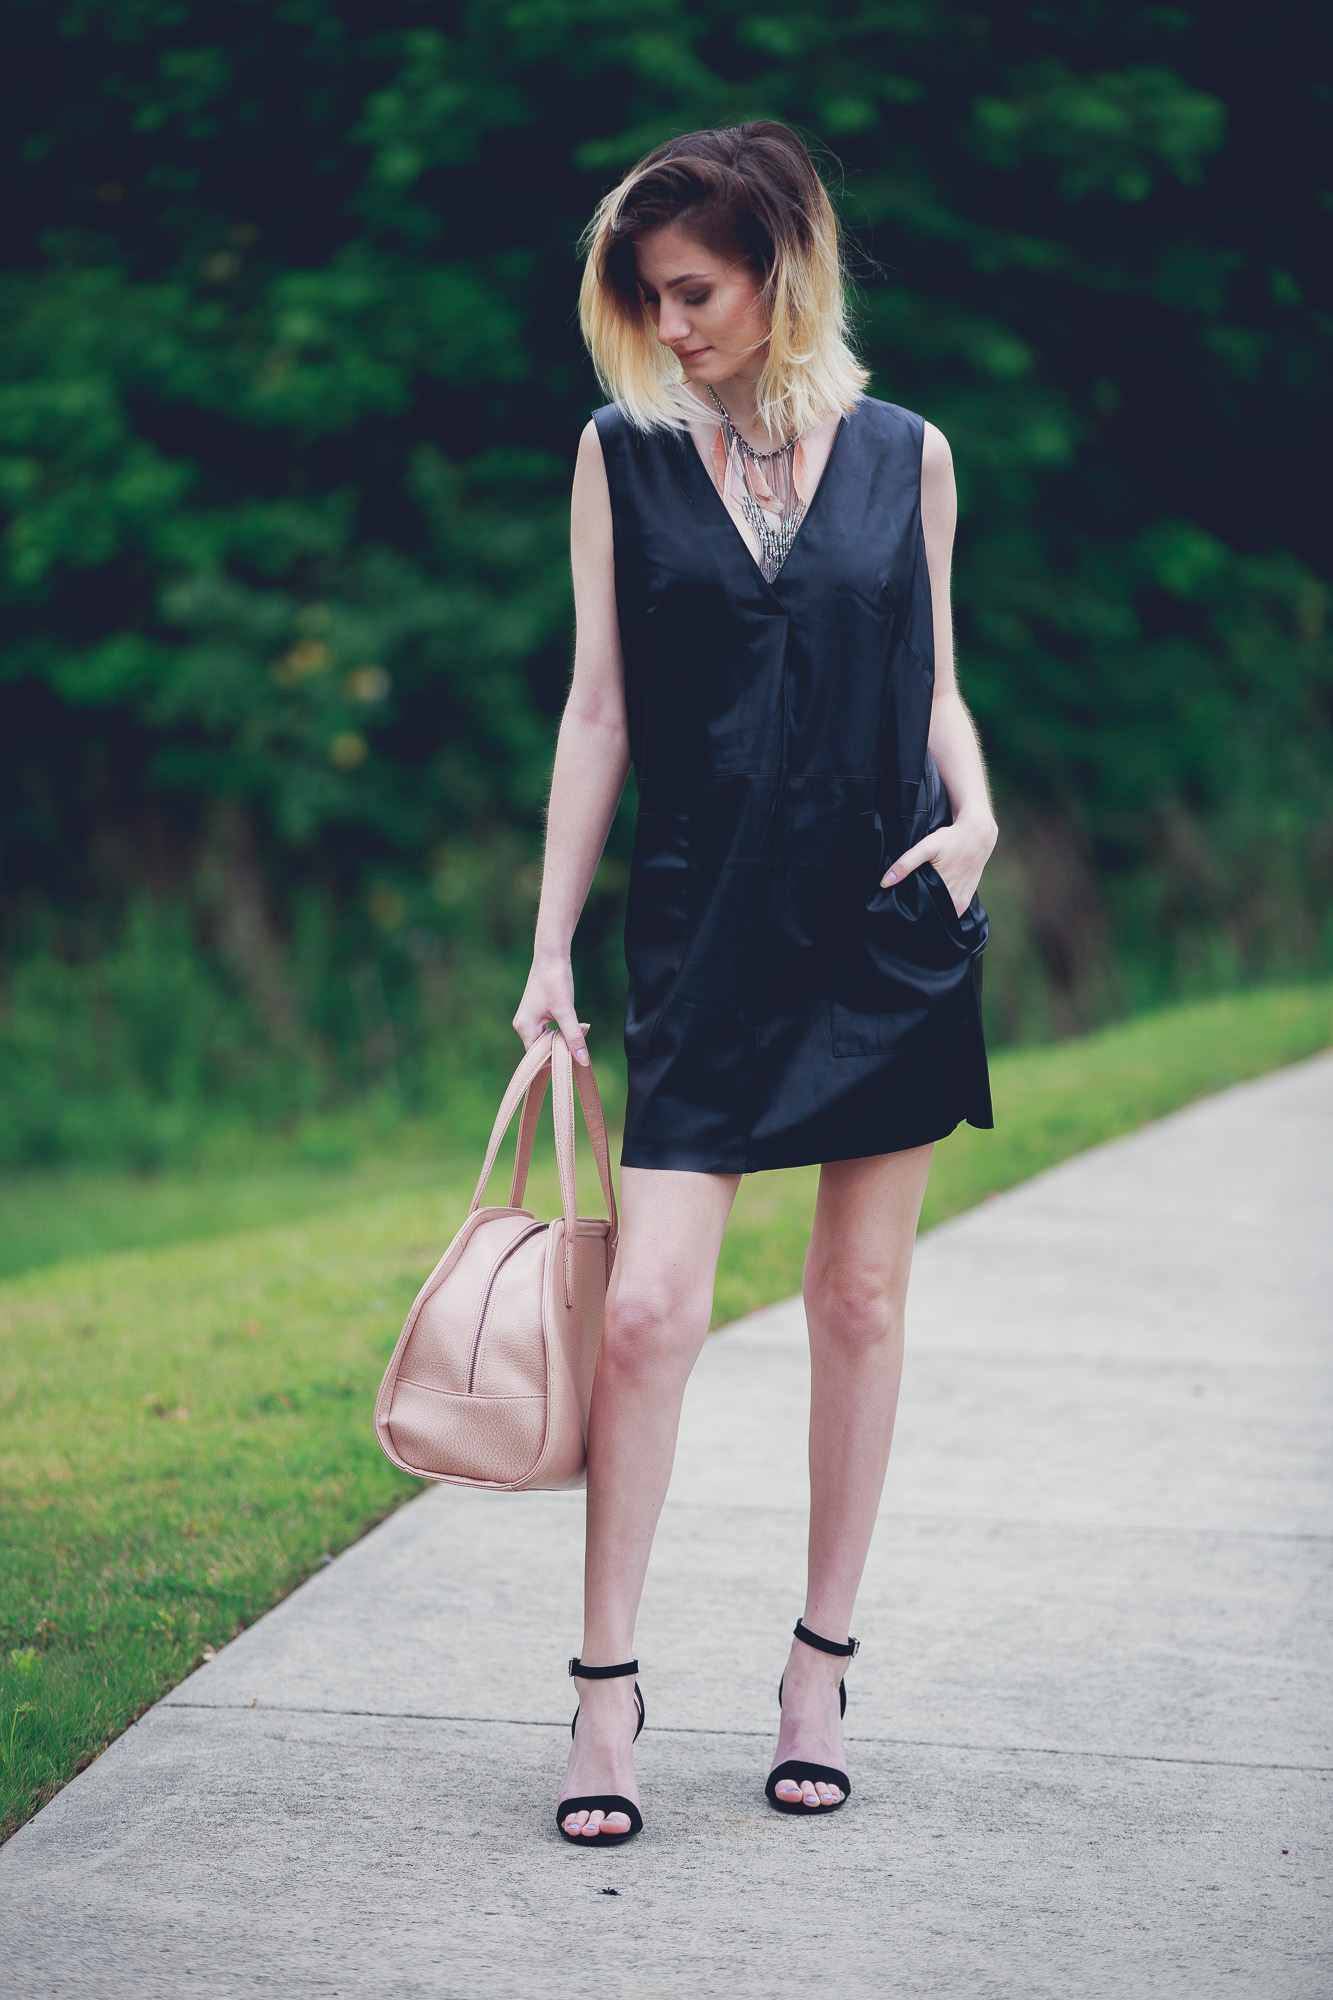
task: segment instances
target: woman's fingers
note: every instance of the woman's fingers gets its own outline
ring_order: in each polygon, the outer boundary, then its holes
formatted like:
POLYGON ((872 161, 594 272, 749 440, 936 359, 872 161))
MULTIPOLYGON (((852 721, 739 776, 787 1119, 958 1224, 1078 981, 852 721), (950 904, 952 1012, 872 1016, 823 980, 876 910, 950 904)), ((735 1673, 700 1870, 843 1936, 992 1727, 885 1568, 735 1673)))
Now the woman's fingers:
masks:
POLYGON ((881 886, 892 886, 904 879, 925 862, 934 862, 938 849, 938 839, 931 836, 912 847, 896 860, 881 878, 881 886))
POLYGON ((974 820, 956 821, 933 832, 899 857, 881 878, 881 886, 892 887, 925 863, 933 865, 952 897, 956 912, 961 915, 973 898, 996 841, 993 820, 979 824, 974 820))
POLYGON ((548 1031, 548 1022, 552 1017, 548 1014, 534 1014, 521 1010, 514 1018, 512 1024, 526 1050, 530 1050, 548 1031))
POLYGON ((574 1059, 587 1067, 589 1056, 584 1038, 587 1024, 579 1023, 572 1010, 563 1008, 552 1015, 574 1059))
MULTIPOLYGON (((586 1025, 577 1022, 572 971, 567 955, 547 954, 534 957, 512 1024, 527 1050, 531 1050, 555 1021, 574 1053, 575 1042, 582 1048, 586 1025)), ((586 1050, 581 1060, 587 1061, 586 1050)))
POLYGON ((527 1050, 533 1048, 549 1030, 552 1021, 558 1027, 574 1059, 587 1066, 590 1060, 585 1041, 588 1025, 577 1021, 573 1011, 561 1005, 536 1013, 520 1010, 513 1019, 512 1024, 527 1050))
POLYGON ((978 867, 972 879, 968 879, 970 865, 967 858, 949 838, 955 829, 947 828, 910 848, 893 864, 881 879, 881 887, 895 886, 921 866, 928 863, 935 867, 951 896, 956 912, 961 915, 971 901, 981 871, 978 867))

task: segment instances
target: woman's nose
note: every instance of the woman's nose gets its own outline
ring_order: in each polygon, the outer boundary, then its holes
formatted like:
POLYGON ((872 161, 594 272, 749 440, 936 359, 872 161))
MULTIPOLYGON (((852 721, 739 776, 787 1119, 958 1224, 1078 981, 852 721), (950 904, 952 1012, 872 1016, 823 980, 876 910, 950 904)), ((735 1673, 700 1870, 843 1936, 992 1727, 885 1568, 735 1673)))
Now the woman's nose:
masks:
POLYGON ((658 337, 661 344, 677 344, 689 334, 689 322, 687 316, 674 304, 664 301, 659 305, 658 320, 658 337))

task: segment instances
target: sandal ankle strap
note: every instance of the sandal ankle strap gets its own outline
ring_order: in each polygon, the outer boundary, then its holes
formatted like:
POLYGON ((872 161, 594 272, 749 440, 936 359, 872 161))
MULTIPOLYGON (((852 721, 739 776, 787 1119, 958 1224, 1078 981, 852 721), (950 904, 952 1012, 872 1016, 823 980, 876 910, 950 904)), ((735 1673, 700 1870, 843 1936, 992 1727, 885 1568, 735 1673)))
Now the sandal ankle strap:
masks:
POLYGON ((573 1656, 569 1661, 568 1672, 571 1677, 575 1676, 592 1680, 605 1680, 638 1674, 639 1666, 637 1659, 622 1663, 604 1666, 585 1666, 577 1656, 573 1656))
POLYGON ((859 1650, 859 1640, 850 1637, 845 1644, 832 1641, 812 1631, 798 1618, 794 1631, 794 1636, 809 1647, 827 1654, 851 1659, 859 1650))

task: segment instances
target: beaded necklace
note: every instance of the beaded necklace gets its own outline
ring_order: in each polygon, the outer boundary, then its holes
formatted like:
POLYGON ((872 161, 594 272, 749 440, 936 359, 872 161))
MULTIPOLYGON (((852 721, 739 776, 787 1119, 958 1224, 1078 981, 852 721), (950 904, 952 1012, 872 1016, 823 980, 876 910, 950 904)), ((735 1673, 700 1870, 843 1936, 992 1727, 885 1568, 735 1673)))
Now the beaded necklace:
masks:
POLYGON ((728 479, 735 475, 734 491, 742 514, 755 535, 759 548, 759 567, 767 582, 772 583, 787 557, 806 510, 795 486, 795 453, 799 438, 795 435, 771 452, 759 452, 740 435, 720 399, 709 385, 708 393, 721 421, 726 450, 728 479))

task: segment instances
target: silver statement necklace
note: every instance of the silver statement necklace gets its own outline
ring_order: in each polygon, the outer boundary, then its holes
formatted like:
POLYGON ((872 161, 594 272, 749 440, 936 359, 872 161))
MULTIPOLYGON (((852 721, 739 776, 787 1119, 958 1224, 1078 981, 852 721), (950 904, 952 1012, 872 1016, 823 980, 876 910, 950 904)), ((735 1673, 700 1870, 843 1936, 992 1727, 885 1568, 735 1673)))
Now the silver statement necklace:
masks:
POLYGON ((775 450, 763 454, 750 445, 738 432, 720 399, 709 385, 708 393, 721 421, 727 457, 727 477, 745 519, 755 534, 759 549, 759 566, 766 581, 772 583, 787 557, 806 510, 796 490, 794 469, 795 451, 799 439, 795 434, 775 450))

